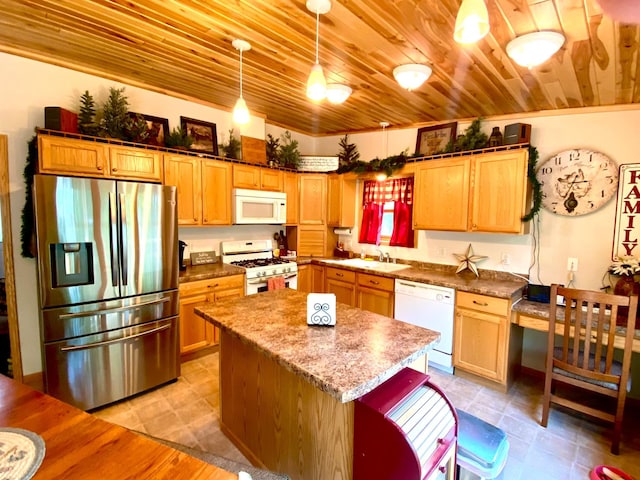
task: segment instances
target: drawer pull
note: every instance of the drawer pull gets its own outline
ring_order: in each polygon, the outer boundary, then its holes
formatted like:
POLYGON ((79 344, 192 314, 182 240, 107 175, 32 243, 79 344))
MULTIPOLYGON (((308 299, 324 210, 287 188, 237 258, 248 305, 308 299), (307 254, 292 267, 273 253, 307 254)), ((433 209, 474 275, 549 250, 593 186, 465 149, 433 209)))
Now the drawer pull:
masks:
POLYGON ((342 277, 345 276, 341 273, 336 273, 336 276, 338 277, 342 277))
POLYGON ((475 300, 473 300, 473 303, 480 306, 487 307, 489 304, 485 302, 479 302, 475 300))
POLYGON ((379 285, 379 282, 377 281, 370 280, 370 283, 374 285, 379 285))

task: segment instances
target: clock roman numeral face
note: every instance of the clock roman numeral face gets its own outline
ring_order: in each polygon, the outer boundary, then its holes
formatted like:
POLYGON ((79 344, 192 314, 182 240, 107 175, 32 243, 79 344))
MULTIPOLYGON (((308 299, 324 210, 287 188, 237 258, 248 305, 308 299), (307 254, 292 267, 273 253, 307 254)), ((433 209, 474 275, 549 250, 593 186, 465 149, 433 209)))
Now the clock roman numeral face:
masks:
POLYGON ((582 149, 576 149, 561 152, 545 161, 537 171, 536 176, 541 185, 542 193, 542 203, 545 208, 557 214, 575 216, 591 213, 604 205, 613 195, 617 191, 618 177, 618 169, 616 164, 603 153, 582 149))

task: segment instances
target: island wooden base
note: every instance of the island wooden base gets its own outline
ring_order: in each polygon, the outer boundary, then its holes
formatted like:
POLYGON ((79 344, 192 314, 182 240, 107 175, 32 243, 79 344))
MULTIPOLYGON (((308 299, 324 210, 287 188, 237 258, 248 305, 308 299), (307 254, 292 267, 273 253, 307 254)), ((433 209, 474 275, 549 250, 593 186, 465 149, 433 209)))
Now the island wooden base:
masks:
POLYGON ((221 429, 254 465, 277 472, 288 474, 293 480, 328 479, 351 479, 353 475, 353 447, 354 413, 353 402, 343 403, 312 385, 303 378, 289 371, 252 347, 245 344, 235 337, 222 330, 220 340, 220 389, 221 429))

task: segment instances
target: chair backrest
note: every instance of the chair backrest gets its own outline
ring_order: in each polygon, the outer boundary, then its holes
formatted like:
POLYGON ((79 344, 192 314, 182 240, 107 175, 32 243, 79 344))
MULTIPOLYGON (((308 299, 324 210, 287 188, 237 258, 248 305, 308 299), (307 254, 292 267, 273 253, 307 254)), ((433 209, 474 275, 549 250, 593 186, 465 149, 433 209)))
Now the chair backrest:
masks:
POLYGON ((589 377, 602 382, 626 385, 630 367, 633 339, 638 301, 638 296, 627 297, 596 291, 566 288, 555 284, 551 288, 551 298, 549 322, 548 352, 554 352, 555 340, 554 332, 562 335, 562 346, 555 349, 553 365, 574 374, 589 377), (613 360, 616 328, 616 320, 620 314, 626 321, 627 333, 623 350, 622 371, 613 373, 611 369, 613 360), (564 308, 559 308, 555 305, 558 295, 564 296, 565 302, 564 308), (558 323, 563 326, 558 328, 558 323))

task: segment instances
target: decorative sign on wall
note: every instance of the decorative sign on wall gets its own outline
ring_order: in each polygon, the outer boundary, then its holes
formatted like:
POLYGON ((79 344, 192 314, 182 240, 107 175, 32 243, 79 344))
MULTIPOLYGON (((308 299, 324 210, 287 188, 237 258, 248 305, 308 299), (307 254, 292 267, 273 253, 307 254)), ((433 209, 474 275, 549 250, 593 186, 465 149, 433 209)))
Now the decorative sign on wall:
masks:
POLYGON ((640 257, 640 248, 638 244, 640 239, 640 164, 624 164, 619 167, 619 182, 617 196, 616 212, 612 255, 612 259, 629 256, 640 257))
POLYGON ((338 170, 339 162, 337 156, 300 156, 300 162, 297 168, 300 171, 327 172, 338 170))

